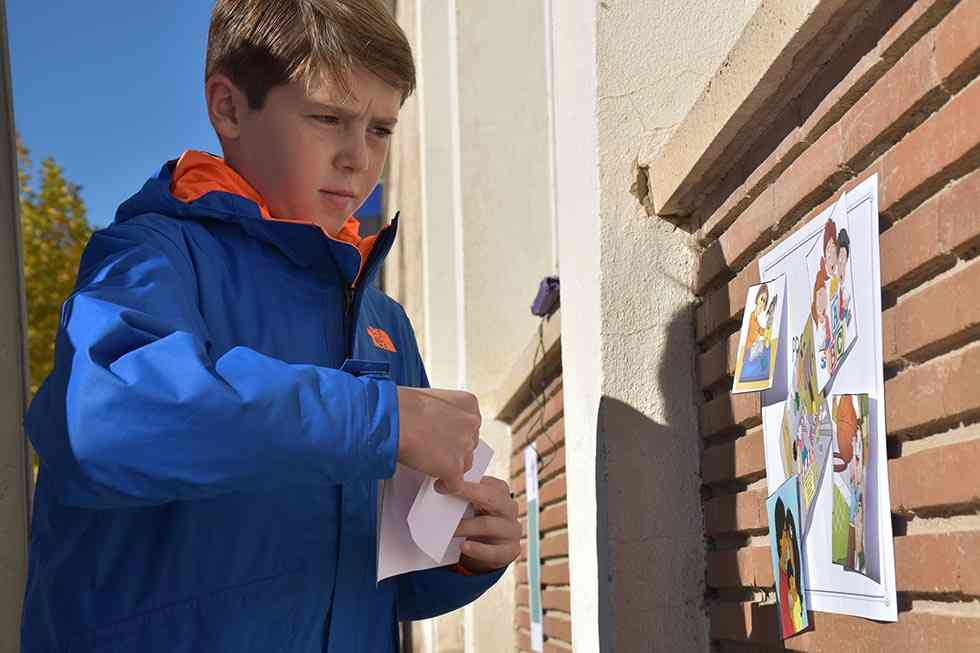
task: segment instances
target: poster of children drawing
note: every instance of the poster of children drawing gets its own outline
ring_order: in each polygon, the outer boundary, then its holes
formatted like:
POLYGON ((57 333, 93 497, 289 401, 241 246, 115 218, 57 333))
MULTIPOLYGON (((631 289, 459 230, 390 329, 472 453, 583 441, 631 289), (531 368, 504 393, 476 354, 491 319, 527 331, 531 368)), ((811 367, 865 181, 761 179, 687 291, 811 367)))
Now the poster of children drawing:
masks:
POLYGON ((867 395, 840 395, 832 397, 833 412, 833 499, 832 554, 834 564, 842 566, 845 570, 868 575, 869 569, 866 554, 866 536, 870 531, 864 526, 874 505, 873 497, 868 496, 868 489, 865 481, 867 477, 871 422, 869 414, 870 403, 867 395))
POLYGON ((807 532, 812 522, 816 500, 831 449, 833 432, 828 405, 819 388, 815 367, 814 351, 813 322, 807 321, 800 335, 793 339, 792 374, 780 428, 779 440, 783 474, 785 478, 796 475, 799 479, 799 490, 801 511, 799 524, 802 535, 807 532))
POLYGON ((851 240, 847 225, 847 213, 842 211, 823 222, 821 236, 815 239, 806 258, 809 275, 812 281, 811 318, 814 323, 816 370, 819 387, 824 390, 840 368, 857 338, 857 320, 853 300, 853 276, 851 272, 851 240))
POLYGON ((755 392, 771 387, 778 354, 781 318, 785 301, 785 277, 750 286, 747 296, 738 348, 732 393, 755 392))
MULTIPOLYGON (((760 392, 767 482, 771 502, 791 479, 799 502, 790 510, 800 549, 801 588, 810 609, 891 621, 898 619, 886 439, 877 176, 872 176, 805 221, 759 259, 760 280, 784 279, 781 354, 773 370, 771 386, 760 392)), ((755 313, 761 301, 745 309, 755 313)))
POLYGON ((781 638, 785 639, 805 630, 809 626, 808 605, 805 589, 804 563, 800 543, 797 479, 791 476, 767 501, 767 509, 771 555, 775 585, 781 638))

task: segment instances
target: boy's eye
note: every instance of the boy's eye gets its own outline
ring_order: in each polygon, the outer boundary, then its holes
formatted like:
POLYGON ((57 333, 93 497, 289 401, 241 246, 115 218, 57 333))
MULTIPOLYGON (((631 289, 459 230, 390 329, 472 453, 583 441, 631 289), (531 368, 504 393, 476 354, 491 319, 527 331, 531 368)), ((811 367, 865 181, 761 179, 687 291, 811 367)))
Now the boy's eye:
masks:
POLYGON ((311 116, 316 120, 325 124, 337 124, 339 121, 336 116, 328 115, 315 115, 311 116))
POLYGON ((374 127, 373 130, 374 134, 382 138, 389 138, 394 133, 391 129, 384 127, 374 127))

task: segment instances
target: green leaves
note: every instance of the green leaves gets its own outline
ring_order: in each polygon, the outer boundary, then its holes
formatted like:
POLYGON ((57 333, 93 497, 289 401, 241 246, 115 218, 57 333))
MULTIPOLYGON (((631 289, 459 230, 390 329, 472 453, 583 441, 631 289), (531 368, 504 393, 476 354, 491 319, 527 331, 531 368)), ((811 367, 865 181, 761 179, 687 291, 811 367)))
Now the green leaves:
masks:
POLYGON ((61 305, 73 289, 81 254, 92 233, 78 186, 66 180, 60 167, 50 157, 42 161, 39 172, 35 175, 28 150, 17 137, 18 172, 24 269, 28 318, 28 351, 31 379, 31 397, 36 393, 42 381, 52 371, 55 337, 60 317, 61 305), (39 182, 36 190, 31 183, 35 181, 39 182))

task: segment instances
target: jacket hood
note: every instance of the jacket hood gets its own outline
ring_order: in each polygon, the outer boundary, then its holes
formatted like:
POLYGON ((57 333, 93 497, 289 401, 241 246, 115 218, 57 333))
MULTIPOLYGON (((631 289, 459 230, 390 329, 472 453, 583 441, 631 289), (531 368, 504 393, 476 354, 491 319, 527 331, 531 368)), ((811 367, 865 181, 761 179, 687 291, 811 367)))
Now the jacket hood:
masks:
POLYGON ((397 229, 398 215, 375 236, 360 238, 359 223, 353 216, 349 217, 339 232, 333 235, 313 222, 272 217, 267 205, 255 189, 219 157, 211 154, 188 150, 178 159, 167 161, 154 176, 147 180, 138 192, 120 205, 115 216, 115 223, 121 223, 141 215, 152 213, 183 220, 224 222, 238 225, 251 236, 274 246, 296 264, 305 267, 318 267, 327 256, 332 258, 349 284, 369 283, 392 246, 397 229))

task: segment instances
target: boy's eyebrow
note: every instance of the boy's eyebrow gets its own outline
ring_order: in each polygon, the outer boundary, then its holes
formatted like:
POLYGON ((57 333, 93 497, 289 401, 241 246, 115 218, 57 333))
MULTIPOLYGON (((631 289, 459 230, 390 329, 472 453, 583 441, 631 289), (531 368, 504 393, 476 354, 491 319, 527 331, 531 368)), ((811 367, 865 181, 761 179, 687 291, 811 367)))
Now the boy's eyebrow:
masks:
MULTIPOLYGON (((313 102, 317 109, 336 114, 341 118, 350 119, 356 118, 358 114, 350 110, 340 106, 318 102, 313 102)), ((398 122, 396 117, 378 117, 373 120, 373 122, 387 126, 394 126, 398 122)))

